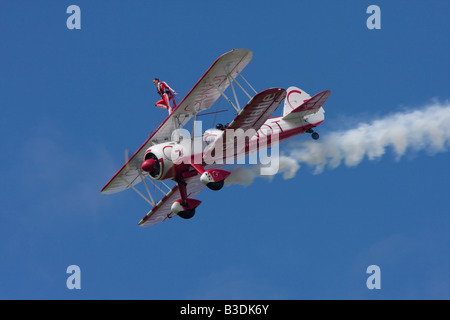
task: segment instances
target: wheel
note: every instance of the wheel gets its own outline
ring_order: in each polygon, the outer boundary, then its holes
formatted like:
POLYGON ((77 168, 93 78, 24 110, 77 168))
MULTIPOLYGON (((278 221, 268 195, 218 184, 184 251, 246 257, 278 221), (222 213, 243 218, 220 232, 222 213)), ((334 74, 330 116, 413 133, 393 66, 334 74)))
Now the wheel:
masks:
POLYGON ((206 185, 209 189, 216 191, 221 190, 224 185, 224 180, 217 182, 211 182, 206 185))
POLYGON ((312 135, 311 135, 314 140, 318 140, 319 138, 319 134, 317 132, 313 132, 312 135))
POLYGON ((193 209, 189 209, 184 211, 180 211, 177 215, 184 219, 191 219, 195 214, 195 208, 193 209))

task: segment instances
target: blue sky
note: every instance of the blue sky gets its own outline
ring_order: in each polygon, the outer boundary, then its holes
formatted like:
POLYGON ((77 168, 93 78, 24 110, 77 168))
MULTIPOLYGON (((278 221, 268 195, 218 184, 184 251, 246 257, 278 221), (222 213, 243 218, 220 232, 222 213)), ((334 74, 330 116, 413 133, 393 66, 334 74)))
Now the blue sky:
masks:
MULTIPOLYGON (((432 103, 448 104, 450 79, 449 71, 450 5, 449 1, 224 1, 167 1, 129 1, 4 1, 0 6, 0 33, 3 45, 0 55, 0 117, 2 185, 0 195, 0 299, 450 299, 450 220, 448 140, 438 153, 425 146, 409 150, 399 159, 391 148, 373 162, 365 159, 353 167, 340 166, 314 175, 314 168, 303 164, 294 178, 286 180, 279 174, 270 181, 258 177, 251 186, 232 185, 216 193, 205 189, 198 198, 203 201, 193 220, 172 219, 154 227, 138 229, 137 224, 149 207, 132 190, 104 197, 99 190, 123 164, 125 148, 134 153, 167 115, 153 106, 158 97, 150 80, 157 76, 166 81, 183 97, 219 55, 234 48, 250 48, 255 56, 243 73, 258 91, 273 87, 299 86, 311 94, 327 89, 333 91, 325 106, 325 122, 317 129, 323 139, 335 132, 411 110, 423 110, 432 103), (66 267, 77 264, 81 269, 81 290, 66 289, 66 267), (81 30, 66 29, 67 7, 73 3, 81 7, 81 30), (381 8, 381 30, 368 30, 366 8, 374 3, 381 8), (381 290, 369 290, 366 285, 368 265, 378 265, 381 270, 381 290)), ((231 121, 234 116, 231 110, 219 116, 221 121, 231 121)), ((305 134, 292 139, 297 143, 312 140, 305 134)), ((295 144, 283 143, 280 150, 287 153, 295 144)))

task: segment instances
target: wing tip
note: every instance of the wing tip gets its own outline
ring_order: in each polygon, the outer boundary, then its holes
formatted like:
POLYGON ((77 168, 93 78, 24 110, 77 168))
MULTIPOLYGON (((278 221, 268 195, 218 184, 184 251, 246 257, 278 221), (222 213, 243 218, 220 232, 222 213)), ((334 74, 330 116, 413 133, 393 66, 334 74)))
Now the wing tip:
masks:
MULTIPOLYGON (((145 226, 145 224, 150 216, 151 215, 147 214, 138 222, 138 226, 141 227, 145 226)), ((152 212, 151 210, 150 212, 152 212)))

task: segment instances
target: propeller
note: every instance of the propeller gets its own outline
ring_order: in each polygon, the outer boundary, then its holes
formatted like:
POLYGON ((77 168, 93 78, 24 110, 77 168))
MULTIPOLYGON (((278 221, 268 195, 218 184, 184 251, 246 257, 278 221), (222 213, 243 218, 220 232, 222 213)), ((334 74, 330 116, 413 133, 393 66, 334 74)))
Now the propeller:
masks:
POLYGON ((153 159, 147 159, 142 163, 141 168, 145 171, 149 173, 151 173, 155 170, 156 166, 156 161, 153 159))

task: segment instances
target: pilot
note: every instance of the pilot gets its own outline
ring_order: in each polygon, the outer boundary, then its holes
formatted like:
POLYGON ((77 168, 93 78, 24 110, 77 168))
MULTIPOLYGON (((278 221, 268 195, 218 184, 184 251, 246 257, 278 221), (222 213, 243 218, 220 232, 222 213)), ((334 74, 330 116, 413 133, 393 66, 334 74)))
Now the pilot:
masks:
POLYGON ((164 81, 160 82, 159 78, 155 78, 154 80, 153 78, 153 84, 157 86, 157 93, 160 95, 161 99, 155 103, 155 106, 159 108, 165 109, 169 110, 168 111, 170 115, 172 111, 172 107, 170 105, 170 100, 172 100, 174 109, 176 106, 174 95, 178 94, 165 82, 164 81))

